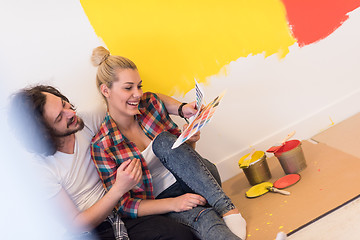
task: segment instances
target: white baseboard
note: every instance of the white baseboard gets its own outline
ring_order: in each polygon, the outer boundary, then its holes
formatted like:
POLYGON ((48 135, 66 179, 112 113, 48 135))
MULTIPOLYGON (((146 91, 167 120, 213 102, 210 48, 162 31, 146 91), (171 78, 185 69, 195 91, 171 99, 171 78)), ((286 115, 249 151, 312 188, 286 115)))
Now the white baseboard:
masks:
MULTIPOLYGON (((360 89, 357 89, 349 94, 340 98, 332 103, 325 106, 321 109, 304 117, 296 122, 291 123, 276 131, 273 134, 266 136, 253 145, 255 149, 264 151, 270 147, 273 144, 277 142, 293 130, 296 130, 296 139, 301 140, 309 139, 320 132, 323 131, 332 126, 332 122, 335 124, 340 122, 359 112, 360 112, 360 89)), ((216 164, 221 176, 223 182, 239 174, 243 174, 243 171, 238 166, 238 161, 241 157, 250 152, 250 149, 247 147, 242 149, 229 157, 216 164)))

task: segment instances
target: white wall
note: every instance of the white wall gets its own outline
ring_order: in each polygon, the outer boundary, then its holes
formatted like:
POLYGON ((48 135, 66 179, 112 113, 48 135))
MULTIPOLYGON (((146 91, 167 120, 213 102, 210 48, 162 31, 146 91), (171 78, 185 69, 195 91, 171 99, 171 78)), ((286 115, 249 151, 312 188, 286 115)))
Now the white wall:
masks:
MULTIPOLYGON (((228 76, 209 76, 210 84, 204 87, 208 101, 227 88, 227 93, 213 120, 202 132, 202 139, 198 144, 198 149, 201 154, 216 163, 224 180, 241 172, 237 166, 238 159, 249 151, 250 144, 260 150, 265 150, 293 130, 297 130, 296 139, 306 139, 331 125, 331 120, 336 123, 360 111, 360 48, 359 44, 360 40, 360 10, 350 13, 350 19, 329 37, 317 43, 301 48, 294 45, 285 59, 279 60, 274 55, 265 59, 262 55, 251 56, 239 59, 227 66, 228 76)), ((0 239, 60 239, 61 228, 48 224, 44 229, 43 223, 56 223, 53 214, 48 214, 49 208, 40 202, 36 186, 26 159, 27 155, 16 148, 6 130, 5 108, 8 96, 19 88, 38 83, 51 84, 59 88, 81 110, 90 110, 92 106, 102 101, 95 87, 95 68, 91 66, 89 59, 93 48, 101 44, 83 11, 79 1, 67 0, 60 1, 50 0, 14 1, 2 1, 0 12, 0 28, 1 32, 0 45, 0 121, 2 136, 0 143, 0 149, 2 172, 0 179, 2 192, 0 225, 2 229, 0 239), (20 230, 15 224, 21 224, 20 230)), ((194 98, 192 90, 182 99, 178 99, 191 102, 194 98)), ((176 118, 177 122, 183 124, 183 120, 176 118)))
MULTIPOLYGON (((77 105, 79 109, 88 109, 93 104, 97 104, 100 98, 95 85, 96 68, 91 65, 90 58, 93 48, 102 44, 94 32, 82 8, 80 2, 68 0, 61 1, 51 0, 37 0, 31 1, 18 0, 5 2, 0 9, 1 34, 0 43, 1 52, 0 61, 0 76, 4 92, 12 93, 18 89, 28 85, 37 83, 50 84, 57 87, 77 105)), ((2 96, 1 100, 7 96, 2 96)))
MULTIPOLYGON (((307 139, 332 124, 330 118, 336 123, 354 114, 359 111, 360 86, 358 66, 360 61, 360 34, 358 30, 360 22, 360 11, 354 11, 346 22, 329 37, 317 43, 301 48, 295 45, 291 47, 290 52, 284 59, 280 60, 275 56, 265 58, 261 55, 251 56, 239 59, 226 67, 228 71, 228 76, 209 76, 210 84, 203 87, 208 101, 225 89, 227 93, 213 120, 202 132, 202 139, 198 145, 199 152, 219 166, 223 181, 241 172, 237 166, 237 160, 248 151, 249 146, 254 146, 259 150, 265 150, 293 130, 297 130, 296 139, 307 139)), ((1 87, 5 94, 1 95, 0 102, 5 103, 9 94, 29 84, 40 83, 51 84, 59 88, 81 111, 90 109, 101 100, 95 86, 95 68, 90 65, 90 57, 92 49, 101 44, 85 15, 79 2, 68 0, 59 1, 49 0, 34 1, 9 1, 0 8, 1 39, 0 71, 1 87)), ((191 101, 195 98, 191 90, 184 98, 179 100, 191 101)), ((175 120, 182 124, 182 120, 175 120)))
MULTIPOLYGON (((221 90, 227 88, 227 93, 211 124, 202 130, 202 140, 198 145, 198 149, 203 155, 216 162, 224 181, 242 171, 237 168, 237 162, 241 157, 249 152, 249 146, 253 146, 257 149, 264 151, 274 143, 278 142, 294 129, 297 133, 294 138, 303 140, 307 139, 330 126, 334 122, 335 124, 360 111, 360 45, 360 31, 358 31, 360 23, 360 8, 350 14, 350 19, 326 39, 302 48, 293 45, 285 59, 279 61, 275 55, 265 59, 260 55, 239 59, 228 66, 229 73, 226 77, 210 76, 211 83, 204 87, 206 95, 212 98, 218 94, 221 90)), ((194 93, 189 93, 186 97, 190 100, 194 93)))

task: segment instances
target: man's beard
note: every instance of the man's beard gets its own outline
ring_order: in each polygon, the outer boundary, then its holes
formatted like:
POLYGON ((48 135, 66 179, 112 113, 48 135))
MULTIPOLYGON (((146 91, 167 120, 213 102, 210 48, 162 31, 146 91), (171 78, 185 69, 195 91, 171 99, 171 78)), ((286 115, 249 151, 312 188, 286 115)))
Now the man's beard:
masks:
POLYGON ((82 119, 78 117, 77 120, 77 125, 78 125, 76 129, 70 130, 63 133, 58 133, 60 132, 54 131, 55 138, 56 137, 64 137, 69 136, 83 129, 84 127, 84 123, 82 119))

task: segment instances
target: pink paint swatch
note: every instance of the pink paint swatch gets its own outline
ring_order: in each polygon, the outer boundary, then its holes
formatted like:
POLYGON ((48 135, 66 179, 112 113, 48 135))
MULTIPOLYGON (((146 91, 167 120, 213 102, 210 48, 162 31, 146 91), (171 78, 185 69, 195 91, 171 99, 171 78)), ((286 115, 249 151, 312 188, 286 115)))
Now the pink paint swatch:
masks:
POLYGON ((345 21, 350 17, 347 14, 360 6, 360 0, 282 0, 286 8, 288 21, 293 35, 297 40, 300 47, 313 43, 325 38, 335 31, 345 21))

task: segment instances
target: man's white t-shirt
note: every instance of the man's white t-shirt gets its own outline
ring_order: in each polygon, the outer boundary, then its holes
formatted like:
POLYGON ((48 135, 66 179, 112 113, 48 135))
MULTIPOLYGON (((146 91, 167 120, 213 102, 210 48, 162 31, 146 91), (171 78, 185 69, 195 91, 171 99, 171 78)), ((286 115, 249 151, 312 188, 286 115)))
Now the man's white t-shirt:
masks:
POLYGON ((98 109, 95 113, 87 114, 78 114, 83 120, 85 125, 83 129, 75 133, 75 143, 74 154, 68 154, 58 151, 52 156, 43 157, 37 158, 35 163, 39 168, 46 193, 46 195, 50 198, 59 193, 62 188, 66 191, 77 207, 79 211, 83 211, 90 207, 105 195, 105 191, 94 164, 91 158, 90 147, 92 137, 98 132, 100 125, 104 118, 105 114, 105 109, 98 109))

